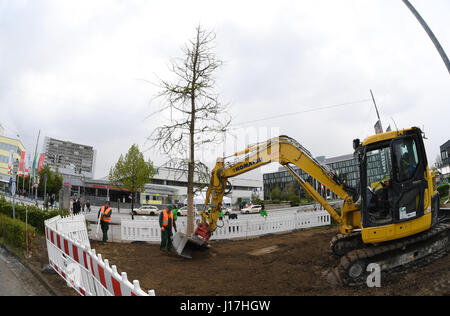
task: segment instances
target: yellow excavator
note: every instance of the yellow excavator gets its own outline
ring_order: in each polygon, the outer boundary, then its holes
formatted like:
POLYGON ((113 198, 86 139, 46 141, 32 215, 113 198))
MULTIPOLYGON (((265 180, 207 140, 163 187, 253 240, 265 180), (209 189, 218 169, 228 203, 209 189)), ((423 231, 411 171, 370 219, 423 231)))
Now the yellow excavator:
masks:
POLYGON ((358 188, 351 188, 327 166, 320 163, 297 141, 287 136, 281 136, 251 146, 234 154, 234 160, 226 162, 224 158, 218 158, 212 173, 205 200, 205 206, 193 236, 175 236, 174 244, 180 256, 189 245, 205 246, 216 229, 223 198, 229 188, 228 179, 250 171, 272 162, 279 162, 298 181, 305 191, 318 201, 337 223, 340 232, 331 242, 331 252, 341 260, 333 273, 342 283, 347 285, 358 284, 365 281, 367 276, 367 266, 372 263, 378 263, 382 272, 433 260, 448 253, 449 249, 450 218, 448 210, 440 208, 440 194, 434 189, 423 140, 423 133, 418 127, 406 129, 377 134, 366 139, 361 143, 359 139, 353 140, 354 155, 358 158, 360 173, 360 184, 358 188), (298 174, 297 168, 301 169, 309 176, 328 188, 343 201, 341 209, 336 211, 314 188, 309 182, 298 174))

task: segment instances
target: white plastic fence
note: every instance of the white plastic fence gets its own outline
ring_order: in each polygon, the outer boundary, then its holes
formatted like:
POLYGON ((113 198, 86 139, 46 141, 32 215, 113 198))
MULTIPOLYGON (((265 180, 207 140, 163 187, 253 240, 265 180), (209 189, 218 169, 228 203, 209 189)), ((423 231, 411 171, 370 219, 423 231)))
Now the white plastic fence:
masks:
POLYGON ((118 273, 116 266, 110 267, 109 263, 107 259, 102 259, 101 255, 90 249, 89 239, 87 237, 87 232, 84 215, 76 215, 62 218, 58 216, 45 221, 45 229, 49 261, 54 270, 72 287, 81 295, 86 296, 155 296, 155 291, 151 290, 147 293, 142 290, 137 280, 129 283, 126 272, 118 273))
MULTIPOLYGON (((260 236, 268 234, 284 232, 313 227, 330 225, 331 217, 327 211, 318 211, 302 212, 283 215, 274 215, 264 218, 257 216, 240 216, 244 219, 236 219, 230 220, 226 218, 222 221, 218 221, 217 227, 210 240, 219 240, 260 236)), ((122 241, 137 241, 160 242, 160 229, 158 219, 134 220, 122 219, 121 224, 121 237, 122 241)), ((177 222, 177 229, 181 232, 186 232, 186 217, 178 217, 177 222)))

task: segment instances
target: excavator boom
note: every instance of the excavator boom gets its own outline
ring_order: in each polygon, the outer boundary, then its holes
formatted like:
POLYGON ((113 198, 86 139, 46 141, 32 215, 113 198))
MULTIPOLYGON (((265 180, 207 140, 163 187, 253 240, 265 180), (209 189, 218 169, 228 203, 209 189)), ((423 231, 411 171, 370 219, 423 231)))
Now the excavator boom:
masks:
POLYGON ((211 174, 211 180, 206 195, 205 206, 211 205, 211 212, 202 211, 202 222, 208 226, 211 232, 214 232, 220 211, 223 198, 226 192, 226 188, 228 179, 250 171, 273 162, 277 162, 284 166, 306 191, 326 209, 330 214, 339 224, 343 233, 350 233, 355 229, 359 228, 357 222, 353 221, 351 214, 358 211, 353 201, 353 197, 355 190, 346 186, 327 166, 323 165, 314 158, 311 153, 295 140, 287 136, 280 136, 258 144, 250 146, 244 150, 235 153, 233 156, 237 158, 233 161, 225 163, 223 158, 217 159, 216 165, 211 174), (333 209, 325 199, 312 187, 310 183, 297 174, 293 166, 295 166, 302 170, 331 190, 335 194, 345 201, 343 210, 341 215, 333 209))

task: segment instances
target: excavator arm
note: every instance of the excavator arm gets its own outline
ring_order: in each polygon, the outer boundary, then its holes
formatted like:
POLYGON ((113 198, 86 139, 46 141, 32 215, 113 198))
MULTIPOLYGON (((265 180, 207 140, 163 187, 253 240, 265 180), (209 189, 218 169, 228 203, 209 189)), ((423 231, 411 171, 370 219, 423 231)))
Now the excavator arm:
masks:
POLYGON ((250 171, 272 162, 277 162, 284 166, 287 170, 311 196, 323 206, 337 222, 343 234, 349 234, 353 232, 355 228, 359 228, 360 218, 360 214, 359 210, 355 204, 353 198, 355 194, 354 189, 348 188, 328 167, 321 164, 300 144, 295 140, 287 136, 280 136, 258 144, 250 146, 244 150, 237 152, 232 156, 236 159, 226 163, 224 158, 218 158, 215 166, 211 174, 210 184, 206 194, 205 207, 201 214, 203 224, 208 226, 210 232, 215 231, 218 217, 222 207, 222 201, 227 189, 227 185, 228 179, 250 171), (319 194, 309 182, 304 180, 296 171, 292 165, 296 166, 321 183, 342 199, 344 203, 340 214, 319 194), (207 213, 206 208, 209 204, 211 207, 211 211, 207 213))

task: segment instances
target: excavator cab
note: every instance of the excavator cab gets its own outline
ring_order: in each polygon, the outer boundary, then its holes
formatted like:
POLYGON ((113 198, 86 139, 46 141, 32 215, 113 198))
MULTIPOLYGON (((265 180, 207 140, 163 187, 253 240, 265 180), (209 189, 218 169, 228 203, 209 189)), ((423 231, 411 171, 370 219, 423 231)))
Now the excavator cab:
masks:
POLYGON ((362 145, 360 158, 361 203, 362 226, 366 228, 397 224, 422 217, 429 201, 426 196, 429 180, 429 173, 425 150, 420 129, 413 128, 400 133, 396 131, 370 137, 362 145))

